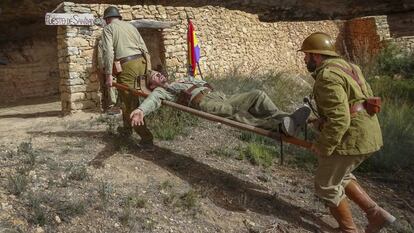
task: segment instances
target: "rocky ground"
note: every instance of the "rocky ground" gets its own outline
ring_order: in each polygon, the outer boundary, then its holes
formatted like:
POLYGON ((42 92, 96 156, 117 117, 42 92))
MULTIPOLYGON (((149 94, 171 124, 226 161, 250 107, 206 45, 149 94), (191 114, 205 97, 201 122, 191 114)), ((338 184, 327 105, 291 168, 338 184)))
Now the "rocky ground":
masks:
MULTIPOLYGON (((127 141, 109 133, 105 124, 99 124, 100 114, 90 113, 79 113, 64 117, 60 116, 59 103, 49 103, 0 108, 0 232, 196 232, 287 232, 291 233, 308 232, 334 232, 335 223, 324 206, 313 194, 312 171, 276 163, 269 168, 256 167, 245 160, 238 160, 230 156, 222 156, 216 151, 243 143, 234 136, 237 131, 221 124, 203 121, 186 136, 180 136, 172 141, 156 141, 156 150, 152 152, 140 152, 134 145, 133 141, 127 141)), ((414 232, 414 213, 412 197, 413 189, 404 182, 396 183, 377 175, 373 176, 359 176, 361 182, 380 204, 397 216, 398 222, 381 232, 414 232)), ((358 224, 362 229, 367 222, 356 206, 351 206, 358 224)))

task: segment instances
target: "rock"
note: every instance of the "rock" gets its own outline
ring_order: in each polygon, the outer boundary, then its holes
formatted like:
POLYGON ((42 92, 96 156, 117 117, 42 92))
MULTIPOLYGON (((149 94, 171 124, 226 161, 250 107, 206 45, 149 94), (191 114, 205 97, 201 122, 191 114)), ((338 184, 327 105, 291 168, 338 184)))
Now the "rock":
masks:
POLYGON ((4 210, 8 210, 12 209, 12 205, 8 205, 10 204, 6 202, 2 203, 1 204, 1 209, 4 210))
POLYGON ((34 232, 37 233, 44 233, 45 232, 43 228, 41 227, 37 227, 34 232))
POLYGON ((61 220, 59 216, 57 215, 55 216, 55 220, 59 225, 61 222, 61 220))

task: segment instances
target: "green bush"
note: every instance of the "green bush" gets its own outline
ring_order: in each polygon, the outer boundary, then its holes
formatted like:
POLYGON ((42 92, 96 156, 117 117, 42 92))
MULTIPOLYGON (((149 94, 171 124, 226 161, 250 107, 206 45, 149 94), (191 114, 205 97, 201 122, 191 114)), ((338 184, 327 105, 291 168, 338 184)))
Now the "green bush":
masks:
POLYGON ((18 173, 14 175, 9 175, 8 178, 7 188, 8 190, 11 194, 19 196, 20 195, 27 190, 28 180, 28 178, 23 174, 18 173))
POLYGON ((273 162, 273 158, 275 158, 278 153, 275 147, 257 143, 248 143, 246 147, 243 150, 241 155, 243 159, 244 158, 245 158, 250 161, 253 165, 257 165, 267 167, 271 166, 273 162))
POLYGON ((382 149, 369 159, 362 165, 360 170, 363 171, 394 172, 401 169, 411 171, 414 169, 414 161, 412 158, 412 154, 414 150, 414 122, 412 121, 414 114, 414 110, 411 103, 404 101, 388 101, 386 100, 383 105, 382 110, 378 115, 382 130, 384 145, 382 149))
POLYGON ((414 78, 414 53, 406 51, 394 44, 387 44, 380 52, 376 59, 376 63, 375 68, 378 75, 386 75, 391 76, 400 75, 404 78, 414 78))
POLYGON ((382 131, 384 145, 382 149, 360 166, 359 171, 365 171, 369 172, 373 171, 390 173, 403 170, 411 171, 414 167, 411 156, 414 150, 414 126, 412 121, 414 112, 413 108, 414 98, 414 53, 407 52, 393 44, 389 44, 383 48, 368 72, 372 76, 367 78, 375 95, 382 97, 383 103, 382 110, 378 115, 382 131))
POLYGON ((149 128, 155 137, 164 140, 172 140, 178 135, 183 134, 187 134, 190 127, 196 125, 198 122, 198 118, 195 116, 185 112, 175 109, 168 107, 163 107, 151 114, 145 119, 147 123, 149 128))
POLYGON ((412 103, 414 103, 414 79, 394 80, 387 76, 383 76, 383 77, 371 79, 369 81, 375 95, 380 96, 385 99, 395 101, 407 100, 412 103))

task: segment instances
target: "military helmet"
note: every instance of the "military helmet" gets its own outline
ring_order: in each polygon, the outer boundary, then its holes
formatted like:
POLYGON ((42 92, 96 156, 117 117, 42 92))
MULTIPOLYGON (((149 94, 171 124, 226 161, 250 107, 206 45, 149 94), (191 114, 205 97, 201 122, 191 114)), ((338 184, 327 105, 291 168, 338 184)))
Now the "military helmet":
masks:
POLYGON ((334 42, 331 37, 327 34, 322 32, 315 32, 308 36, 303 42, 300 50, 299 51, 318 54, 326 55, 331 56, 340 56, 336 51, 335 47, 334 42))
POLYGON ((110 6, 106 8, 104 12, 103 18, 105 19, 111 17, 118 17, 122 19, 122 15, 121 17, 119 10, 116 7, 112 6, 110 6))

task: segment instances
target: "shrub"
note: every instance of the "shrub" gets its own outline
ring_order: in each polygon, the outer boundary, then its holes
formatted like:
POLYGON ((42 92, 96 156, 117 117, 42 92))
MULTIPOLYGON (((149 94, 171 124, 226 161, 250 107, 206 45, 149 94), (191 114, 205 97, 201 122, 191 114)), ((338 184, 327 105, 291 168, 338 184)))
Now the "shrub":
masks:
POLYGON ((209 78, 209 81, 217 91, 221 91, 227 95, 230 95, 245 92, 255 89, 263 90, 281 110, 292 111, 303 102, 303 97, 309 95, 311 91, 311 86, 312 80, 308 78, 284 72, 271 72, 255 76, 254 78, 235 72, 231 74, 226 74, 219 78, 213 76, 209 78))
POLYGON ((41 195, 37 193, 29 193, 28 199, 29 203, 29 207, 31 211, 32 212, 30 217, 29 218, 29 222, 33 223, 34 224, 42 226, 46 224, 50 218, 50 215, 45 205, 44 204, 44 197, 41 195))
POLYGON ((267 167, 271 166, 273 161, 273 158, 276 157, 277 152, 274 146, 269 146, 257 143, 249 143, 243 151, 242 154, 243 158, 245 158, 249 160, 252 164, 267 167))
POLYGON ((27 177, 23 174, 17 173, 15 176, 9 175, 8 179, 8 183, 7 187, 9 192, 14 195, 19 195, 26 191, 28 183, 27 177))
POLYGON ((155 137, 164 140, 170 140, 174 139, 178 135, 183 134, 187 134, 190 126, 195 126, 198 122, 198 118, 195 116, 185 112, 175 109, 168 107, 163 107, 151 114, 146 118, 148 126, 155 137))
POLYGON ((414 169, 414 163, 412 159, 412 154, 414 150, 414 124, 412 120, 413 119, 414 111, 410 103, 403 101, 385 101, 381 112, 378 116, 380 121, 384 143, 384 145, 382 149, 369 159, 361 166, 361 171, 372 171, 385 172, 383 171, 393 172, 401 169, 409 171, 414 169))
POLYGON ((389 43, 380 52, 376 59, 376 66, 375 68, 378 75, 387 75, 389 76, 400 75, 405 78, 414 78, 414 53, 406 51, 394 44, 389 43))
POLYGON ((68 176, 68 178, 72 180, 81 181, 87 178, 88 175, 86 166, 82 164, 76 164, 76 165, 71 163, 66 169, 69 173, 68 176))
POLYGON ((383 76, 383 77, 371 79, 369 81, 375 95, 380 96, 388 101, 403 101, 407 100, 412 103, 414 103, 414 79, 394 80, 387 76, 383 76))

